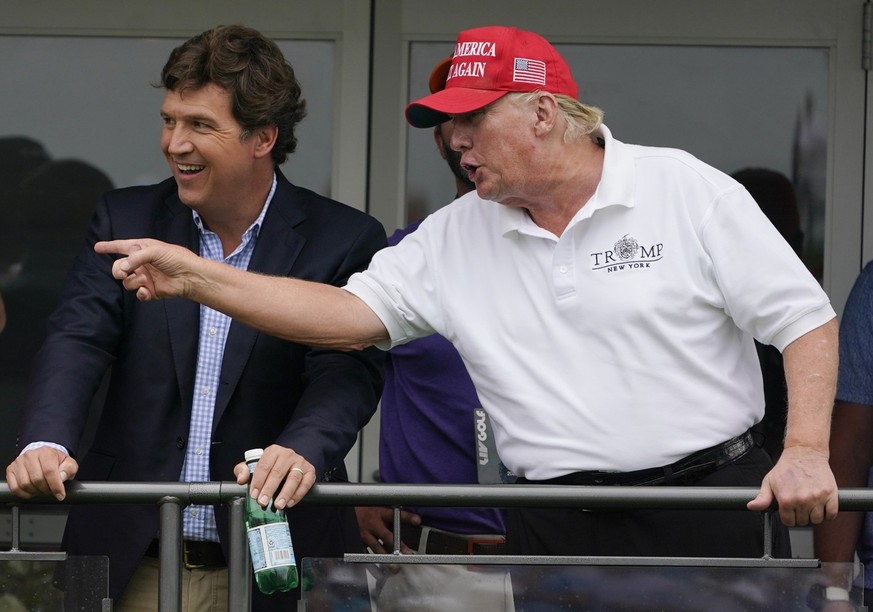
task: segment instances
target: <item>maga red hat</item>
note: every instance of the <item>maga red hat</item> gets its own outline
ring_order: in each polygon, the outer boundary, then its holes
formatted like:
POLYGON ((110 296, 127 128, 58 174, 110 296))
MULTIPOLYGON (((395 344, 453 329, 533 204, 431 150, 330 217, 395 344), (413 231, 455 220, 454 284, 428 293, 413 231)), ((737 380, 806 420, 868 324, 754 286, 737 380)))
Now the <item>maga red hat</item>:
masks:
POLYGON ((445 78, 445 88, 409 104, 406 109, 406 118, 411 125, 422 128, 435 126, 447 120, 449 115, 468 113, 483 107, 511 92, 545 91, 578 99, 578 87, 566 62, 548 41, 539 35, 512 27, 489 26, 467 30, 459 34, 454 53, 445 78))

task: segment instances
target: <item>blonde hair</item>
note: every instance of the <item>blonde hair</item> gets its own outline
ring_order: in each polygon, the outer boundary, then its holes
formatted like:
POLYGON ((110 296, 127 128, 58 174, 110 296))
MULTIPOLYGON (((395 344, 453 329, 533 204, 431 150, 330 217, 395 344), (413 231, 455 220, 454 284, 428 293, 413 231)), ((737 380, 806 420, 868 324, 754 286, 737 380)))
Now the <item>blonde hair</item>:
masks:
MULTIPOLYGON (((574 98, 561 94, 554 94, 560 111, 566 122, 566 127, 563 137, 565 143, 570 143, 595 131, 602 125, 604 113, 600 108, 582 103, 574 98)), ((530 104, 537 99, 541 91, 533 91, 533 92, 515 93, 508 94, 516 105, 522 106, 530 104)))

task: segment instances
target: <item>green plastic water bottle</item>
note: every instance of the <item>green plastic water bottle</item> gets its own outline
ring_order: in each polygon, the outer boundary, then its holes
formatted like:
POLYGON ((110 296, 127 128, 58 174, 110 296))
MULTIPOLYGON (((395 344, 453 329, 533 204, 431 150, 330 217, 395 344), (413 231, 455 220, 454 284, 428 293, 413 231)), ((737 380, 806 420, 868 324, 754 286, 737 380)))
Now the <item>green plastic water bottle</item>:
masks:
MULTIPOLYGON (((266 595, 279 591, 289 591, 298 585, 298 576, 289 527, 283 510, 275 510, 272 499, 266 508, 262 508, 257 501, 247 494, 246 499, 245 523, 255 580, 260 591, 266 595)), ((251 449, 245 452, 245 459, 251 475, 254 471, 257 463, 263 453, 263 449, 251 449)))

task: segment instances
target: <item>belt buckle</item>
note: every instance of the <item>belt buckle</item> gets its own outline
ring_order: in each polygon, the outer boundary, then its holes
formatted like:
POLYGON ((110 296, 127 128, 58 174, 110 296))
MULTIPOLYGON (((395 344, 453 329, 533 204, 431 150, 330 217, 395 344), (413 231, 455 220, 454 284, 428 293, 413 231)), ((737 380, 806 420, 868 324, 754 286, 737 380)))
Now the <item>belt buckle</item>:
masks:
POLYGON ((189 560, 190 551, 188 546, 188 542, 183 540, 182 545, 182 560, 184 568, 188 570, 201 569, 206 566, 203 564, 191 563, 189 560))

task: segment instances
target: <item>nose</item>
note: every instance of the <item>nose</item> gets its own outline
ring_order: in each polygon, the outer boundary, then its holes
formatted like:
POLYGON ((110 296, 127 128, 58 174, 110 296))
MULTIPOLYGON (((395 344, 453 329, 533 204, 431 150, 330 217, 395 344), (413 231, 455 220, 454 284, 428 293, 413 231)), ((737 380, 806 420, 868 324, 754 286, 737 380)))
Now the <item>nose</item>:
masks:
POLYGON ((455 122, 451 133, 450 146, 454 150, 463 152, 471 147, 471 140, 469 131, 463 123, 459 122, 455 122))
POLYGON ((164 129, 163 136, 166 150, 169 155, 178 155, 187 153, 193 151, 193 146, 190 140, 188 132, 185 128, 177 124, 174 126, 169 126, 164 129))

